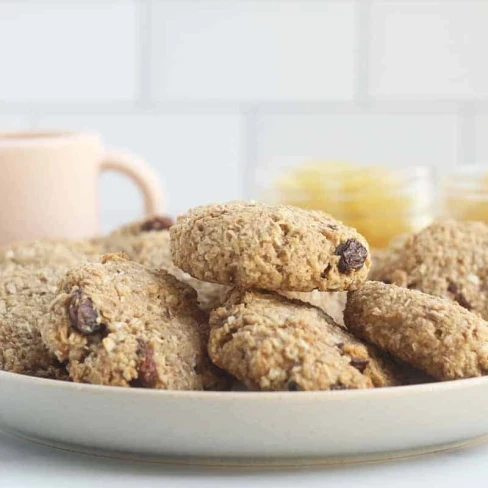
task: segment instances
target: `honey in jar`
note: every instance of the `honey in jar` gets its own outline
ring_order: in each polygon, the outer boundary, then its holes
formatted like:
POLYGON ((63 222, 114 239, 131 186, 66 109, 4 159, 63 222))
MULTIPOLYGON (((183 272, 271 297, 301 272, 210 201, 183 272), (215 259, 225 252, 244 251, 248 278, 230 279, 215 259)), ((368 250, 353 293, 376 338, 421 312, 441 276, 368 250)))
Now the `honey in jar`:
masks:
POLYGON ((267 196, 275 202, 292 205, 307 209, 313 209, 325 211, 346 224, 355 228, 366 237, 373 248, 385 248, 394 237, 416 231, 430 223, 434 217, 434 194, 432 173, 430 168, 420 166, 401 168, 385 166, 363 166, 351 163, 325 162, 310 162, 285 172, 275 179, 267 196))
POLYGON ((453 218, 459 220, 465 220, 480 221, 488 223, 488 165, 467 165, 452 170, 443 178, 441 195, 443 216, 447 218, 453 218))

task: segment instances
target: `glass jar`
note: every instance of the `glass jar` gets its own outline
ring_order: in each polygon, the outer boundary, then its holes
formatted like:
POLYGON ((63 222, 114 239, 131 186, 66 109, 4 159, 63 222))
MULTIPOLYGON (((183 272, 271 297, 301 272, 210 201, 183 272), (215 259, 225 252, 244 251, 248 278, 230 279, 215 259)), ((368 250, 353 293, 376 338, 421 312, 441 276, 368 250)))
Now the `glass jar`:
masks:
POLYGON ((431 223, 436 213, 435 182, 432 168, 425 166, 397 167, 385 166, 364 166, 347 163, 335 163, 320 162, 303 164, 293 169, 272 174, 265 170, 257 172, 258 198, 269 202, 288 204, 307 209, 315 209, 325 211, 346 224, 355 228, 368 239, 371 247, 380 249, 386 247, 393 238, 403 234, 417 231, 431 223))
POLYGON ((443 217, 452 218, 459 220, 474 220, 488 222, 488 165, 484 164, 462 166, 454 169, 444 176, 441 181, 441 209, 443 217))

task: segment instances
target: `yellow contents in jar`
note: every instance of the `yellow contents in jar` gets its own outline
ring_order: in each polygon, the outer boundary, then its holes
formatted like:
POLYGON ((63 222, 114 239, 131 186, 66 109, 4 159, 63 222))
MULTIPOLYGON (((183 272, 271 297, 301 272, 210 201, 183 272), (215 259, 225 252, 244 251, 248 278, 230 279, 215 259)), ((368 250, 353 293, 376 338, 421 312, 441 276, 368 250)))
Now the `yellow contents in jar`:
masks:
POLYGON ((366 237, 372 248, 385 248, 392 238, 418 229, 421 225, 413 215, 415 203, 415 194, 409 193, 405 185, 405 176, 394 170, 380 166, 363 167, 349 163, 308 163, 286 173, 276 180, 274 189, 275 199, 280 203, 292 205, 307 209, 313 209, 325 211, 346 224, 355 228, 366 237))
POLYGON ((444 202, 445 207, 444 212, 447 217, 466 221, 479 221, 488 223, 488 174, 475 175, 468 180, 460 175, 450 183, 444 190, 445 197, 444 202))

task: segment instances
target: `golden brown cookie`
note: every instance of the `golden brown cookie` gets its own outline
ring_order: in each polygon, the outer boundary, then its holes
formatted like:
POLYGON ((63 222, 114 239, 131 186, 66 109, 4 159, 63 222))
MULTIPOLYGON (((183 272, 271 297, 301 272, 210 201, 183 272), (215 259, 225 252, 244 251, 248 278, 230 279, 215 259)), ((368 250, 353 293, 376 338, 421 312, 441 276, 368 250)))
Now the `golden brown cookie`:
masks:
POLYGON ((0 249, 0 268, 11 265, 15 265, 31 267, 48 267, 65 265, 70 266, 89 260, 93 260, 98 258, 102 254, 103 248, 99 241, 95 239, 91 240, 73 240, 58 238, 60 239, 42 239, 38 240, 21 242, 5 246, 0 249))
POLYGON ((86 261, 96 259, 102 249, 97 240, 75 241, 60 238, 20 242, 3 247, 0 251, 0 369, 29 375, 59 379, 67 379, 68 375, 65 369, 43 344, 38 327, 40 319, 46 314, 50 302, 54 299, 58 280, 70 266, 78 265, 86 261))
POLYGON ((67 361, 69 374, 74 381, 110 385, 166 389, 195 390, 215 387, 219 379, 215 377, 206 353, 208 330, 207 316, 197 307, 195 292, 188 286, 179 282, 164 270, 151 270, 120 255, 105 255, 100 262, 71 269, 60 283, 59 293, 53 303, 52 310, 41 323, 41 331, 44 341, 60 361, 67 361))
POLYGON ((211 329, 209 343, 209 354, 215 364, 230 373, 252 390, 327 390, 369 388, 375 386, 387 386, 397 384, 393 367, 383 360, 369 347, 357 340, 319 309, 301 302, 287 299, 275 293, 235 289, 229 296, 224 306, 213 311, 210 319, 211 329))
POLYGON ((9 265, 0 268, 0 370, 40 377, 58 379, 67 379, 68 375, 64 367, 46 347, 42 341, 37 322, 46 314, 50 303, 55 295, 57 281, 59 276, 57 271, 48 268, 30 269, 22 266, 9 265))
POLYGON ((484 318, 488 318, 488 252, 488 226, 480 222, 462 222, 450 220, 436 223, 409 237, 403 245, 395 248, 385 256, 379 264, 374 266, 370 278, 376 281, 381 281, 421 291, 456 302, 467 309, 481 314, 484 318))
POLYGON ((488 373, 488 323, 478 316, 455 303, 417 291, 383 283, 370 281, 362 285, 358 290, 349 293, 344 316, 346 326, 356 335, 386 351, 395 357, 419 369, 440 380, 447 380, 484 375, 488 373))
POLYGON ((169 215, 154 215, 143 219, 128 223, 118 227, 111 232, 108 237, 109 238, 124 236, 134 236, 142 234, 167 230, 173 225, 174 221, 169 215))
MULTIPOLYGON (((188 284, 197 291, 199 304, 203 310, 210 310, 220 305, 222 301, 222 297, 228 288, 214 283, 207 283, 191 277, 180 269, 173 265, 171 258, 170 241, 169 231, 165 229, 148 232, 123 232, 121 228, 116 234, 112 234, 105 238, 104 247, 106 252, 124 252, 133 260, 148 267, 155 269, 165 269, 179 280, 188 284)), ((140 228, 140 224, 127 224, 126 229, 140 228)))
POLYGON ((371 249, 371 255, 372 263, 368 277, 368 279, 376 281, 374 278, 377 272, 385 267, 391 261, 398 258, 398 254, 402 252, 403 248, 409 237, 409 235, 403 234, 396 237, 390 241, 388 247, 380 249, 371 249))
POLYGON ((201 206, 191 210, 171 227, 172 255, 174 264, 197 279, 246 288, 256 287, 271 290, 308 292, 314 290, 329 291, 353 289, 366 279, 370 264, 368 244, 360 234, 324 213, 317 211, 307 211, 295 207, 280 205, 269 205, 251 202, 234 202, 229 204, 201 206))

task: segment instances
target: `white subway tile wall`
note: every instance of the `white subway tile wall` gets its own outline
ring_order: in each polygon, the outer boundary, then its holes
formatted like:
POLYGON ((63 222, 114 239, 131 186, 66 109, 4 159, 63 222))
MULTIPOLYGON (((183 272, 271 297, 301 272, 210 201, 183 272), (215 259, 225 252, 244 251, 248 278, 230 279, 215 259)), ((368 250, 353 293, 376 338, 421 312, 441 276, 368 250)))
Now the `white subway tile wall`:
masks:
POLYGON ((10 114, 6 115, 0 113, 0 131, 5 132, 9 132, 23 130, 29 130, 31 127, 31 121, 28 115, 10 114))
POLYGON ((0 56, 1 62, 0 93, 1 99, 26 101, 117 100, 132 100, 135 94, 136 64, 136 6, 134 2, 119 0, 93 2, 63 2, 59 0, 46 2, 0 1, 0 56))
POLYGON ((372 95, 379 98, 388 97, 446 99, 463 99, 486 98, 488 94, 488 67, 482 60, 484 48, 488 43, 488 1, 467 1, 462 2, 440 1, 419 1, 381 2, 373 3, 371 14, 371 61, 370 82, 372 95))
POLYGON ((175 99, 182 100, 205 99, 254 101, 259 100, 352 100, 354 96, 355 42, 354 2, 288 1, 237 0, 225 1, 218 0, 195 2, 172 0, 155 2, 152 27, 154 52, 154 96, 158 99, 175 99))
MULTIPOLYGON (((476 161, 488 161, 488 66, 484 60, 488 37, 488 1, 461 0, 437 1, 419 0, 186 0, 14 1, 0 0, 0 130, 19 130, 27 128, 66 128, 100 130, 108 145, 125 148, 144 157, 161 174, 168 197, 168 210, 175 215, 198 203, 255 196, 257 169, 275 170, 313 159, 352 160, 360 163, 431 164, 441 169, 476 161)), ((142 214, 142 203, 136 187, 120 175, 106 174, 101 177, 103 217, 105 229, 142 214)))

